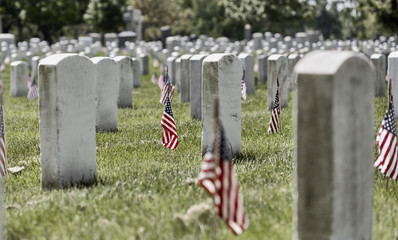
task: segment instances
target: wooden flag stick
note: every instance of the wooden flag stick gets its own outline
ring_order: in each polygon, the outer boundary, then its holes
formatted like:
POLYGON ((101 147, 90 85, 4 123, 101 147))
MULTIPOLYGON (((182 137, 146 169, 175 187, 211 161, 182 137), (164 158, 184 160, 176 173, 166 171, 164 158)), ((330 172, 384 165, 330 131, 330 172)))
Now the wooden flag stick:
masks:
MULTIPOLYGON (((281 103, 280 99, 281 101, 280 94, 281 94, 280 89, 279 79, 277 77, 277 89, 278 93, 279 97, 278 95, 279 100, 278 98, 279 104, 279 111, 281 111, 281 103)), ((279 126, 280 132, 282 132, 282 120, 280 115, 278 116, 279 126)))
MULTIPOLYGON (((388 92, 388 114, 390 113, 391 105, 391 100, 392 96, 391 91, 391 79, 389 79, 388 92)), ((388 192, 389 184, 389 177, 387 177, 386 180, 386 189, 388 192)), ((394 117, 394 122, 395 120, 395 115, 394 117)))
MULTIPOLYGON (((213 155, 215 159, 215 168, 214 166, 215 181, 217 178, 217 172, 216 170, 219 165, 220 161, 220 143, 221 139, 220 132, 219 111, 219 101, 218 97, 215 98, 214 109, 214 120, 215 134, 213 146, 213 155)), ((212 231, 211 235, 211 239, 216 240, 217 230, 217 211, 215 211, 213 217, 212 231)), ((216 207, 216 203, 215 198, 216 196, 216 192, 215 192, 213 200, 216 207)), ((214 190, 217 191, 217 189, 214 190)))

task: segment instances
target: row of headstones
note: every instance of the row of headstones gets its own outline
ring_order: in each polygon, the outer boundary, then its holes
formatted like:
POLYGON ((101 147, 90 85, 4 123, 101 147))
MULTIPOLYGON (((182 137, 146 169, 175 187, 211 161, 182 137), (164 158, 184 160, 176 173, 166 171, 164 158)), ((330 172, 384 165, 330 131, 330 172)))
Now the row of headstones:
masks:
MULTIPOLYGON (((374 77, 374 68, 368 59, 352 52, 327 51, 310 53, 294 67, 297 75, 297 86, 295 117, 296 138, 295 171, 295 234, 297 239, 372 239, 373 179, 373 168, 371 163, 373 158, 373 139, 374 77)), ((95 77, 111 72, 97 66, 99 62, 76 55, 51 55, 39 64, 40 94, 40 113, 41 181, 42 187, 64 187, 79 183, 90 183, 96 181, 95 116, 95 77)), ((214 120, 213 116, 215 97, 219 99, 220 118, 224 125, 233 153, 241 153, 241 111, 240 84, 242 73, 242 61, 232 54, 213 54, 204 58, 202 64, 202 148, 203 152, 211 143, 214 135, 214 120)), ((389 75, 396 83, 398 68, 398 51, 389 56, 389 75)), ((116 66, 112 59, 106 59, 106 66, 116 66)), ((108 78, 115 77, 111 73, 108 78)), ((111 86, 110 80, 105 82, 111 86)))
MULTIPOLYGON (((373 158, 374 126, 373 117, 376 71, 370 60, 363 55, 352 52, 331 51, 309 53, 294 67, 297 78, 297 92, 295 96, 294 118, 295 134, 295 180, 294 209, 295 239, 372 239, 373 197, 373 158)), ((241 105, 239 93, 240 60, 230 54, 214 54, 203 60, 202 111, 203 116, 202 131, 202 153, 210 145, 214 135, 214 103, 216 96, 219 100, 220 118, 223 123, 229 143, 234 153, 241 153, 240 137, 241 129, 241 105)), ((392 52, 388 59, 388 75, 392 80, 393 92, 398 83, 398 52, 392 52)), ((276 86, 274 82, 271 87, 275 91, 276 86)))

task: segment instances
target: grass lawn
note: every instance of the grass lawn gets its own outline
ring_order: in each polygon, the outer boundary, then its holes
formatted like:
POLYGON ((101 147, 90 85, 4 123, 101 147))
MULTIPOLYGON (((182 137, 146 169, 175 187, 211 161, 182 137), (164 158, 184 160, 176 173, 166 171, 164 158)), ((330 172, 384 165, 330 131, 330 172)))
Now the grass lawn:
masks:
MULTIPOLYGON (((180 103, 180 95, 176 93, 172 106, 180 143, 175 151, 167 151, 161 144, 161 132, 160 120, 164 109, 159 102, 160 90, 150 82, 150 76, 143 76, 141 82, 142 86, 133 90, 133 109, 118 109, 118 131, 113 133, 96 133, 97 149, 98 181, 96 185, 89 187, 75 187, 61 190, 41 191, 40 186, 39 129, 38 100, 28 102, 26 97, 9 98, 9 66, 3 74, 4 90, 6 135, 9 167, 24 166, 25 170, 15 175, 10 174, 7 180, 3 181, 7 239, 210 239, 213 220, 211 214, 206 211, 189 222, 182 221, 180 215, 184 215, 192 205, 203 203, 210 199, 205 190, 191 180, 198 176, 201 163, 201 121, 190 120, 189 103, 180 103)), ((292 95, 288 107, 282 110, 283 132, 272 136, 266 133, 271 112, 266 111, 266 86, 256 86, 256 95, 249 95, 246 103, 242 104, 242 155, 233 158, 250 223, 249 229, 242 234, 238 239, 292 239, 293 233, 293 148, 292 95)), ((398 239, 398 183, 391 181, 387 192, 385 186, 385 180, 375 168, 374 189, 374 202, 373 239, 398 239)), ((375 101, 375 122, 374 127, 375 137, 385 112, 387 102, 386 97, 375 101)), ((222 220, 217 219, 217 239, 236 239, 222 220)))

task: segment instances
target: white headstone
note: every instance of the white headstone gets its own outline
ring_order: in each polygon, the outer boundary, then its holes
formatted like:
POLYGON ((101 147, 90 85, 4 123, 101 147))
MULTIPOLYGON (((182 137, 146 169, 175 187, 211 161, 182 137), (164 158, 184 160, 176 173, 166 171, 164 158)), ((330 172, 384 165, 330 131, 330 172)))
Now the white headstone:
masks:
MULTIPOLYGON (((246 93, 249 94, 254 94, 255 92, 254 70, 254 60, 253 55, 245 53, 242 53, 238 56, 240 60, 241 60, 245 67, 245 74, 244 81, 246 85, 246 93)), ((261 32, 260 35, 262 36, 261 32)))
POLYGON ((385 96, 386 88, 386 57, 382 54, 374 54, 371 56, 371 60, 375 67, 375 94, 376 97, 381 97, 385 96))
POLYGON ((202 93, 201 89, 202 85, 202 63, 204 59, 207 55, 203 54, 199 55, 193 55, 190 59, 189 65, 190 93, 190 114, 191 118, 196 119, 201 119, 201 97, 202 93))
POLYGON ((190 82, 189 75, 190 77, 189 70, 189 61, 192 56, 193 55, 187 54, 182 56, 181 55, 180 72, 180 80, 181 92, 180 96, 181 102, 189 102, 190 100, 190 82))
POLYGON ((167 60, 168 72, 171 83, 174 85, 176 84, 176 78, 175 73, 176 69, 175 66, 175 62, 176 58, 174 57, 168 57, 167 60))
POLYGON ((212 54, 204 59, 202 65, 202 153, 206 153, 205 152, 212 142, 214 137, 214 112, 215 96, 219 98, 220 119, 222 122, 228 139, 232 149, 233 153, 241 153, 241 98, 240 85, 242 73, 242 63, 235 55, 229 54, 212 54))
POLYGON ((28 90, 27 84, 28 78, 28 64, 25 62, 19 61, 15 61, 11 63, 10 78, 10 95, 13 97, 27 96, 28 90))
POLYGON ((132 60, 130 57, 124 56, 118 56, 113 59, 117 62, 118 66, 119 88, 119 93, 117 102, 118 106, 118 107, 123 108, 132 107, 133 97, 132 91, 133 87, 133 65, 132 60))
MULTIPOLYGON (((392 80, 391 84, 392 90, 392 95, 394 96, 393 101, 394 106, 398 106, 398 51, 396 51, 391 53, 388 56, 388 69, 387 76, 389 77, 387 78, 392 80)), ((395 111, 395 118, 398 119, 398 111, 395 111)))
POLYGON ((148 54, 142 53, 139 57, 142 63, 142 75, 148 75, 149 73, 149 58, 148 54))
POLYGON ((132 57, 133 71, 133 87, 136 88, 140 87, 141 85, 141 65, 137 58, 132 57))
POLYGON ((324 51, 309 53, 296 65, 295 70, 298 74, 297 85, 297 111, 295 111, 296 147, 296 191, 294 196, 295 216, 294 220, 295 230, 295 239, 319 240, 350 239, 372 240, 373 189, 374 129, 373 115, 374 97, 374 69, 366 58, 351 52, 324 51))
POLYGON ((268 73, 267 71, 268 90, 267 103, 268 109, 272 109, 272 106, 274 101, 277 88, 277 78, 279 81, 280 87, 279 98, 281 107, 284 108, 288 106, 288 89, 289 83, 287 77, 287 59, 285 56, 278 54, 274 54, 268 57, 267 66, 268 73))
POLYGON ((176 88, 177 92, 180 92, 181 90, 181 74, 180 76, 181 68, 181 58, 177 58, 175 61, 175 78, 176 88))
POLYGON ((258 55, 257 59, 258 63, 258 83, 259 85, 263 85, 266 83, 267 79, 267 64, 268 56, 266 55, 258 55))
POLYGON ((119 87, 118 66, 116 62, 112 58, 106 57, 95 57, 91 59, 94 65, 95 78, 96 86, 96 131, 113 131, 117 130, 117 100, 119 92, 119 87))
POLYGON ((92 63, 88 58, 74 54, 57 54, 46 58, 41 61, 39 65, 39 109, 40 119, 39 123, 40 137, 41 188, 62 188, 77 184, 89 184, 95 182, 97 175, 96 152, 95 123, 96 116, 94 67, 92 63))
POLYGON ((290 54, 287 59, 288 65, 288 83, 289 81, 288 90, 291 91, 292 91, 296 89, 296 85, 295 80, 296 80, 296 76, 294 72, 294 67, 296 64, 300 59, 299 55, 295 54, 290 54))

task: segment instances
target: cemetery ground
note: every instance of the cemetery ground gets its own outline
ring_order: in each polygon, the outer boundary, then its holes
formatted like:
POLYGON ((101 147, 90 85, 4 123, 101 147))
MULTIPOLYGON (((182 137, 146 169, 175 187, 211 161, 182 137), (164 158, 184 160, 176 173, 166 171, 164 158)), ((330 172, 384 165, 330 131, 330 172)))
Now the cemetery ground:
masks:
MULTIPOLYGON (((96 133, 98 175, 96 184, 91 186, 79 186, 58 190, 40 190, 40 162, 38 100, 28 102, 25 97, 13 98, 9 97, 9 65, 3 75, 5 90, 4 97, 7 150, 9 167, 22 166, 26 168, 17 174, 12 174, 3 182, 6 213, 6 232, 8 239, 210 239, 214 216, 208 211, 192 216, 191 222, 183 216, 191 206, 210 201, 210 196, 194 179, 198 176, 202 162, 201 151, 201 121, 190 119, 189 103, 181 103, 179 93, 175 96, 172 106, 180 143, 175 151, 168 151, 161 144, 161 128, 160 121, 164 108, 159 102, 160 90, 150 82, 150 76, 142 76, 141 87, 133 89, 133 108, 118 109, 118 132, 96 133)), ((289 93, 289 107, 281 110, 282 132, 272 135, 266 133, 271 113, 267 110, 267 96, 266 85, 256 86, 255 95, 249 95, 246 103, 242 103, 242 154, 233 158, 246 210, 250 219, 250 226, 238 239, 293 239, 294 152, 294 131, 292 111, 294 93, 289 93)), ((398 184, 391 180, 387 191, 385 178, 374 169, 374 198, 373 239, 398 239, 398 184)), ((387 98, 375 98, 374 140, 387 106, 387 98)), ((217 239, 236 239, 223 221, 217 217, 217 239)), ((349 121, 351 116, 340 116, 349 121)), ((374 148, 376 158, 376 144, 374 148)))

